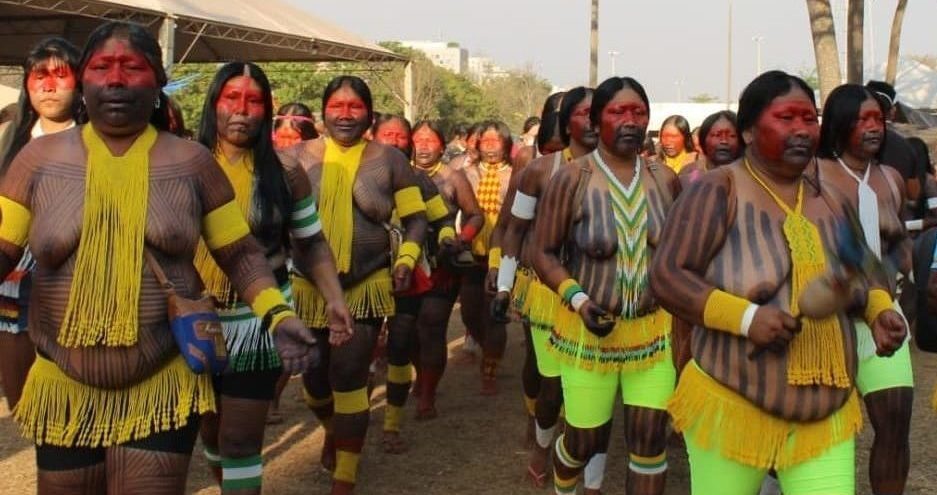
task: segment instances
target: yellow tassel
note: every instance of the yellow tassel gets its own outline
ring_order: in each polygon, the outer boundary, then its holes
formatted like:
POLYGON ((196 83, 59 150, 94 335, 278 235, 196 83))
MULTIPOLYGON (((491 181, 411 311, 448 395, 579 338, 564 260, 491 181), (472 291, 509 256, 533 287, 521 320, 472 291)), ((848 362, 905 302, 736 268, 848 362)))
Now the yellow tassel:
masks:
POLYGON ((347 273, 350 268, 353 234, 353 188, 357 172, 366 144, 364 140, 349 148, 344 148, 327 137, 323 161, 319 197, 319 211, 324 234, 329 243, 336 260, 336 266, 339 273, 347 273))
POLYGON ((512 305, 517 312, 525 316, 522 311, 525 304, 528 289, 529 289, 532 273, 530 269, 522 267, 519 267, 516 272, 514 286, 512 290, 512 305))
MULTIPOLYGON (((235 200, 243 216, 250 224, 254 187, 253 160, 251 152, 244 154, 238 163, 232 164, 220 149, 215 151, 215 157, 233 187, 235 195, 235 200)), ((231 307, 237 303, 238 298, 226 275, 216 263, 204 241, 200 239, 194 260, 194 264, 200 276, 207 291, 212 295, 225 307, 231 307)))
POLYGON ((490 239, 493 233, 498 217, 498 212, 484 214, 485 223, 472 241, 472 251, 475 255, 485 257, 488 252, 490 239))
POLYGON ((696 363, 691 361, 680 377, 677 388, 668 406, 675 429, 691 437, 704 449, 718 449, 722 456, 759 469, 783 469, 816 457, 832 446, 852 438, 862 428, 862 417, 857 394, 853 392, 843 407, 827 418, 816 422, 802 423, 783 420, 763 411, 730 389, 722 385, 702 371, 696 363))
POLYGON ((90 124, 82 127, 82 137, 87 150, 87 157, 81 234, 72 275, 68 301, 57 339, 60 345, 71 348, 101 345, 110 346, 131 346, 137 342, 139 296, 143 266, 143 250, 149 187, 149 153, 158 136, 156 129, 149 125, 122 157, 114 157, 90 124))
POLYGON ((563 305, 557 307, 550 349, 561 361, 583 369, 603 372, 636 371, 648 369, 665 358, 672 324, 672 316, 662 309, 636 319, 616 319, 615 327, 610 334, 603 338, 598 337, 586 329, 579 315, 563 305))
POLYGON ((64 447, 106 447, 144 438, 156 433, 182 428, 193 414, 202 414, 216 410, 210 374, 195 375, 188 367, 182 357, 178 356, 145 380, 129 387, 117 389, 100 389, 83 384, 70 378, 53 362, 38 355, 28 375, 22 398, 14 413, 24 436, 39 445, 47 444, 64 447))
POLYGON ((524 304, 521 310, 522 314, 526 316, 534 329, 548 331, 553 329, 557 311, 562 305, 560 298, 554 291, 544 284, 532 274, 533 279, 529 282, 525 297, 524 304))
MULTIPOLYGON (((382 269, 373 273, 364 280, 353 287, 343 291, 346 303, 352 316, 356 319, 385 317, 395 315, 395 304, 393 294, 393 285, 389 269, 382 269)), ((326 302, 320 291, 306 279, 294 273, 292 277, 294 300, 297 313, 307 326, 314 328, 323 328, 327 326, 326 302)))

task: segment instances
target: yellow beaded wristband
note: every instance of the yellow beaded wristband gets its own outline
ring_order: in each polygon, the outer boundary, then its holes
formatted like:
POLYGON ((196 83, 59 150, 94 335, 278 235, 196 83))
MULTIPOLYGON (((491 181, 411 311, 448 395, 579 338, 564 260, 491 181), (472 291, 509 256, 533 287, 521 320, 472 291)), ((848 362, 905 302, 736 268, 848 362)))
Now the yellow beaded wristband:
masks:
POLYGON ((403 264, 412 270, 414 267, 421 253, 421 249, 419 245, 412 241, 406 241, 400 245, 397 258, 395 262, 395 268, 403 264))
MULTIPOLYGON (((281 306, 289 306, 283 295, 278 289, 270 287, 262 290, 253 300, 250 305, 254 314, 259 318, 264 319, 272 309, 281 306)), ((279 312, 273 316, 270 322, 269 331, 273 332, 277 325, 284 319, 290 316, 296 316, 295 312, 291 310, 279 312)))
POLYGON ((882 312, 893 308, 893 301, 889 293, 882 289, 871 289, 868 294, 868 298, 864 313, 866 323, 871 327, 874 322, 882 312))
POLYGON ((440 244, 445 240, 450 239, 454 239, 456 235, 454 228, 450 226, 445 226, 440 229, 437 237, 440 244))
POLYGON ((716 289, 711 292, 706 301, 703 317, 703 323, 706 328, 714 329, 737 335, 742 335, 741 329, 743 318, 746 311, 751 304, 751 302, 745 299, 718 289, 716 289))
POLYGON ((502 252, 502 249, 499 247, 493 247, 488 252, 488 263, 489 269, 496 269, 500 268, 500 264, 502 252))

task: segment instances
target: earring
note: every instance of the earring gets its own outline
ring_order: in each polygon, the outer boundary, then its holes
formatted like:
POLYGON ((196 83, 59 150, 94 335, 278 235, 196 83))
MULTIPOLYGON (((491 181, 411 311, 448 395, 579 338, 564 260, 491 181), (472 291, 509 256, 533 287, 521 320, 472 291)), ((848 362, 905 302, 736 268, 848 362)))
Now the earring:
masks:
POLYGON ((161 105, 161 102, 159 96, 155 97, 154 106, 155 109, 159 109, 161 105))

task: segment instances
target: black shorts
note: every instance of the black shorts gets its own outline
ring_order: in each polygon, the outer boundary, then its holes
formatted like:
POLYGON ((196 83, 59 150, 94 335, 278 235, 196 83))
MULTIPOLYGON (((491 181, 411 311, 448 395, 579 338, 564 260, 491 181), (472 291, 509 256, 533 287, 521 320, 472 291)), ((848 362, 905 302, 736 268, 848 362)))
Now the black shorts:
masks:
MULTIPOLYGON (((85 447, 62 447, 47 445, 36 445, 36 462, 38 470, 51 471, 63 471, 90 467, 104 462, 106 457, 106 447, 93 448, 85 447)), ((191 415, 185 427, 153 434, 143 439, 131 441, 116 447, 131 448, 149 451, 191 455, 199 430, 199 416, 191 415)))
POLYGON ((213 386, 216 393, 228 397, 259 400, 274 400, 276 384, 283 372, 282 366, 267 370, 224 373, 212 376, 213 386))

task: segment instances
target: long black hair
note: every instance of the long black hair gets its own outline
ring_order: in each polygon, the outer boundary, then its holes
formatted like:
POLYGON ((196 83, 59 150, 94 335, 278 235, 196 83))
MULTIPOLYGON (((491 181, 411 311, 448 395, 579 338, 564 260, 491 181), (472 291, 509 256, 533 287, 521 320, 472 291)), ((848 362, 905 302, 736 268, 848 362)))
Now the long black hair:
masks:
POLYGON ((315 119, 312 112, 307 105, 300 102, 291 102, 280 107, 274 119, 273 130, 275 131, 284 126, 293 127, 300 135, 302 141, 319 138, 319 134, 315 127, 315 119))
POLYGON ((511 155, 511 151, 513 147, 513 139, 509 127, 503 122, 499 120, 489 120, 480 124, 481 128, 479 132, 479 144, 478 148, 480 152, 480 145, 481 135, 490 130, 497 132, 501 141, 503 149, 503 160, 505 163, 512 164, 511 155))
POLYGON ((564 145, 569 146, 571 138, 568 128, 569 123, 576 106, 585 99, 593 94, 593 90, 590 88, 579 86, 568 91, 565 95, 560 105, 558 116, 559 133, 564 145))
POLYGON ((765 110, 775 98, 788 94, 795 88, 803 91, 815 107, 816 103, 813 90, 804 80, 796 76, 777 70, 773 70, 762 73, 746 86, 739 99, 738 112, 738 126, 739 132, 744 132, 752 128, 765 110))
MULTIPOLYGON (((666 126, 673 125, 682 135, 684 139, 684 152, 693 152, 694 150, 692 134, 689 124, 686 118, 681 115, 671 115, 665 119, 661 125, 658 136, 659 138, 666 126)), ((663 158, 663 149, 660 150, 661 158, 663 158)))
POLYGON ((324 90, 322 98, 322 106, 323 114, 331 96, 343 86, 347 86, 352 89, 365 105, 367 112, 367 118, 369 125, 374 121, 373 101, 372 95, 369 87, 366 82, 357 76, 349 75, 342 75, 334 78, 330 81, 324 90))
MULTIPOLYGON (((861 105, 865 100, 870 99, 878 104, 874 94, 866 88, 856 84, 844 84, 834 89, 828 96, 824 105, 819 144, 817 151, 817 157, 832 159, 843 154, 849 144, 850 136, 857 124, 861 105)), ((882 143, 875 157, 879 161, 885 148, 885 130, 883 125, 882 143)))
POLYGON ((554 136, 561 135, 561 130, 558 116, 561 103, 566 93, 564 92, 556 92, 546 98, 538 123, 540 124, 536 138, 536 146, 541 154, 547 144, 554 136))
POLYGON ((291 195, 285 180, 283 166, 275 152, 272 140, 273 104, 271 84, 261 68, 251 62, 230 62, 221 67, 215 76, 209 88, 202 111, 202 118, 199 128, 198 141, 214 152, 219 145, 218 141, 217 112, 216 105, 226 81, 246 74, 260 85, 263 96, 264 114, 258 134, 255 138, 251 149, 254 163, 254 175, 261 214, 260 233, 262 238, 267 239, 282 238, 285 243, 288 239, 285 234, 287 230, 277 231, 275 224, 275 210, 279 210, 279 215, 284 227, 288 224, 291 211, 291 195))
POLYGON ((140 53, 147 60, 148 64, 155 74, 157 84, 160 89, 157 97, 160 103, 151 115, 150 122, 153 126, 162 131, 171 132, 172 127, 170 114, 171 108, 168 96, 161 90, 169 81, 163 65, 161 48, 157 40, 146 29, 139 25, 121 22, 108 22, 98 27, 90 34, 83 51, 79 64, 79 68, 77 77, 78 87, 81 88, 81 76, 94 53, 108 40, 112 38, 123 38, 127 40, 132 48, 140 53))
POLYGON ((720 120, 725 119, 735 128, 739 155, 745 150, 745 144, 738 129, 737 117, 734 111, 728 110, 723 110, 714 113, 706 117, 699 128, 699 141, 701 148, 705 149, 705 142, 714 125, 720 120))
POLYGON ((412 140, 412 135, 422 128, 425 127, 434 133, 439 140, 444 150, 447 141, 440 125, 438 121, 426 119, 417 122, 413 127, 411 135, 411 142, 412 140))
MULTIPOLYGON (((30 51, 23 64, 23 73, 22 90, 17 105, 18 109, 10 128, 0 145, 0 177, 4 174, 15 156, 31 140, 31 130, 40 118, 32 104, 27 86, 27 81, 30 74, 34 69, 52 59, 58 59, 68 65, 77 81, 79 77, 79 63, 80 55, 77 48, 66 40, 58 37, 51 37, 40 42, 30 51)), ((85 119, 81 106, 80 94, 76 92, 71 113, 77 125, 83 123, 85 119)))
POLYGON ((410 121, 404 117, 400 115, 388 113, 379 113, 375 118, 371 130, 373 138, 376 138, 379 130, 382 125, 394 121, 398 121, 407 132, 410 137, 408 141, 406 150, 400 150, 408 159, 412 158, 413 151, 412 140, 412 127, 410 121))
POLYGON ((614 76, 604 81, 594 90, 593 101, 590 111, 590 119, 593 127, 597 129, 601 121, 601 115, 605 108, 618 92, 624 89, 630 89, 636 92, 644 104, 650 118, 650 105, 648 96, 644 88, 638 81, 631 77, 622 77, 614 76))

